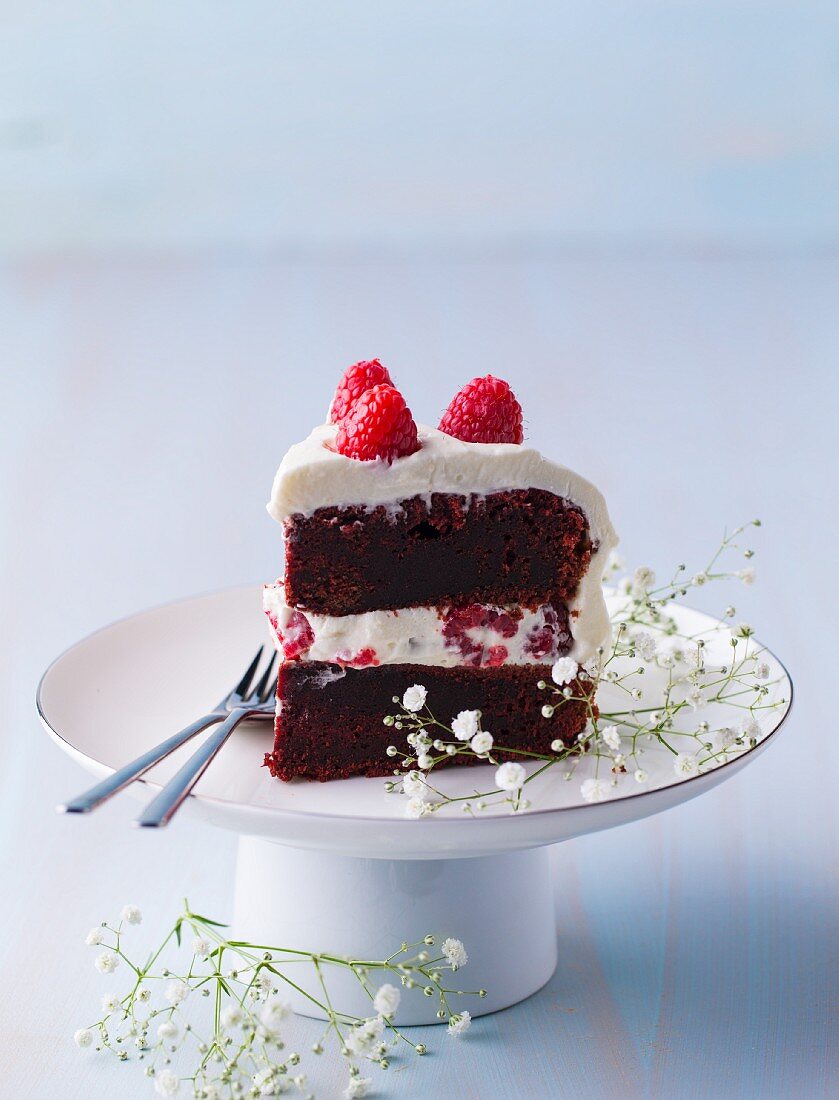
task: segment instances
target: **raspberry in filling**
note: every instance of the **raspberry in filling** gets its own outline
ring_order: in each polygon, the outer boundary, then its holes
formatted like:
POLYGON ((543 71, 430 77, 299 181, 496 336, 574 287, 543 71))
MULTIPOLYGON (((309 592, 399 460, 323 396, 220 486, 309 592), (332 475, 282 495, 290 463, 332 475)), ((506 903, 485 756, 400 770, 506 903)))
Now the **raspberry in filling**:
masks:
POLYGON ((306 653, 314 643, 315 639, 314 631, 305 615, 297 610, 293 610, 284 630, 278 632, 281 641, 284 657, 288 660, 298 659, 306 653))
POLYGON ((347 650, 339 651, 335 656, 338 663, 342 665, 357 668, 361 668, 380 665, 375 649, 371 647, 364 647, 354 654, 347 650))
POLYGON ((520 610, 507 610, 479 604, 473 604, 465 607, 451 608, 443 614, 442 632, 446 647, 456 649, 460 652, 464 664, 473 667, 498 667, 506 661, 509 652, 505 646, 493 643, 486 638, 487 633, 496 634, 501 638, 510 639, 518 633, 517 620, 523 616, 520 610))
POLYGON ((542 618, 542 624, 533 627, 526 637, 523 647, 524 653, 534 658, 553 661, 570 652, 573 644, 573 639, 570 631, 568 609, 561 604, 558 611, 553 605, 547 604, 538 608, 542 618))
POLYGON ((507 659, 509 654, 507 648, 502 645, 495 645, 487 647, 483 664, 487 667, 499 667, 504 664, 507 659))

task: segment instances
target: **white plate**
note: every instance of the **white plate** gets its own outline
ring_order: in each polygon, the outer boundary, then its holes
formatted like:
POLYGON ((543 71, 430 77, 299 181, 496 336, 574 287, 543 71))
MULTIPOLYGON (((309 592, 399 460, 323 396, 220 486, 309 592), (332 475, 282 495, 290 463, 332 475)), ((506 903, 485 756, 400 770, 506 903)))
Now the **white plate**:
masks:
MULTIPOLYGON (((581 799, 580 782, 593 765, 584 760, 571 782, 565 781, 561 764, 527 788, 535 808, 512 816, 507 808, 489 808, 475 819, 453 808, 418 821, 404 818, 404 797, 384 793, 384 779, 357 778, 327 783, 275 781, 260 764, 273 739, 268 722, 239 727, 180 812, 193 812, 218 826, 303 847, 359 856, 423 859, 482 855, 529 848, 635 820, 679 804, 728 779, 763 751, 789 712, 793 687, 783 666, 767 652, 776 695, 787 702, 763 714, 758 745, 716 769, 679 782, 674 775, 670 753, 652 745, 643 758, 651 780, 642 787, 627 775, 608 801, 590 804, 581 799)), ((48 668, 38 689, 38 707, 43 723, 57 744, 96 777, 102 778, 203 713, 238 676, 244 664, 267 636, 258 588, 245 587, 197 597, 148 610, 104 628, 70 648, 48 668)), ((682 631, 707 634, 708 659, 722 663, 731 656, 715 620, 691 609, 675 609, 682 631)), ((439 773, 438 785, 450 794, 468 795, 477 788, 492 788, 492 768, 480 766, 439 773)), ((195 745, 179 751, 129 790, 146 798, 171 776, 195 745)))

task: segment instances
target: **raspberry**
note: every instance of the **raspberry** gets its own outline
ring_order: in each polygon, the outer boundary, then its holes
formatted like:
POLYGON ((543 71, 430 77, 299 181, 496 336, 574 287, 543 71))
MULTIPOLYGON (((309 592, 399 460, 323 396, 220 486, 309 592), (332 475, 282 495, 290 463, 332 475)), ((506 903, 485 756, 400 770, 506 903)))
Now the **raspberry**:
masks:
POLYGON ((472 667, 498 667, 508 659, 508 648, 500 644, 486 645, 470 635, 469 630, 489 630, 505 638, 515 637, 519 629, 515 620, 517 612, 508 612, 484 605, 475 604, 457 608, 450 608, 444 613, 442 631, 445 646, 459 651, 464 665, 472 667))
POLYGON ((281 639, 284 657, 288 660, 293 660, 299 658, 309 650, 315 641, 315 634, 307 618, 302 612, 294 610, 289 617, 285 630, 281 635, 281 639))
POLYGON ((348 650, 339 651, 335 656, 337 662, 343 665, 358 668, 362 668, 370 666, 376 666, 380 664, 375 650, 371 647, 366 647, 353 654, 348 650))
POLYGON ((538 660, 549 660, 553 661, 571 651, 573 640, 570 630, 568 609, 561 603, 558 610, 548 603, 538 609, 540 618, 526 637, 523 648, 524 652, 538 660))
POLYGON ((502 645, 494 645, 489 647, 485 656, 485 667, 500 667, 507 659, 508 655, 508 651, 506 647, 502 645))
POLYGON ((508 443, 519 444, 523 442, 522 412, 521 407, 507 383, 490 375, 480 378, 475 378, 464 386, 454 397, 439 422, 439 430, 463 441, 478 443, 508 443))
POLYGON ((392 385, 392 380, 386 367, 385 368, 377 358, 369 361, 361 361, 347 368, 338 385, 329 408, 328 423, 337 423, 347 415, 362 393, 377 385, 384 384, 392 385))
POLYGON ((343 455, 358 460, 383 459, 389 463, 395 459, 412 454, 419 449, 416 424, 401 394, 392 385, 383 384, 375 386, 361 394, 350 411, 339 424, 335 442, 335 449, 343 455))

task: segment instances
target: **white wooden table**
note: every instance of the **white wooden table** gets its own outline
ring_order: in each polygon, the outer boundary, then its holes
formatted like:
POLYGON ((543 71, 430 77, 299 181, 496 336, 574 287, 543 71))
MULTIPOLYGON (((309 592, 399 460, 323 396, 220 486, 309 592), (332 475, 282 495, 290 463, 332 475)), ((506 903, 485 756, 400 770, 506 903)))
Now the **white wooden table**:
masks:
MULTIPOLYGON (((836 674, 832 639, 836 519, 839 266, 832 259, 567 257, 450 260, 367 257, 320 262, 71 264, 46 260, 0 269, 0 361, 3 365, 2 595, 1 950, 3 980, 0 1074, 3 1096, 90 1100, 147 1096, 150 1087, 137 1071, 75 1050, 71 1032, 92 1017, 104 985, 81 941, 88 927, 131 901, 143 907, 146 927, 167 924, 185 894, 210 915, 225 916, 235 842, 184 817, 160 836, 130 830, 132 803, 120 801, 88 820, 59 819, 52 806, 86 782, 81 772, 49 743, 34 717, 34 684, 49 659, 88 630, 147 605, 237 582, 271 578, 279 559, 279 532, 262 508, 275 466, 288 444, 322 417, 339 369, 355 358, 378 355, 388 364, 419 418, 432 421, 463 381, 487 370, 510 379, 523 404, 534 444, 594 479, 607 495, 628 561, 660 568, 701 559, 724 525, 761 515, 757 587, 707 596, 708 611, 731 601, 788 663, 796 683, 797 704, 781 742, 730 784, 671 813, 556 849, 560 967, 546 990, 514 1009, 480 1021, 463 1043, 424 1033, 435 1054, 389 1070, 387 1095, 432 1098, 819 1098, 839 1094, 839 799, 839 743, 827 699, 836 674)), ((320 1096, 336 1095, 344 1076, 337 1055, 321 1062, 320 1096)))

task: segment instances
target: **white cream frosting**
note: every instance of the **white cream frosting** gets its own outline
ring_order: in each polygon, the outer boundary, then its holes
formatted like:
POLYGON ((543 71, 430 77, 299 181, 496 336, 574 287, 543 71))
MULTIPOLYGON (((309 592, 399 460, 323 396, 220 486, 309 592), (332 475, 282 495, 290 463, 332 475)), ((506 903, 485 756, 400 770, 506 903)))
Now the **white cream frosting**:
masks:
MULTIPOLYGON (((307 610, 303 613, 315 639, 302 656, 307 660, 352 665, 354 657, 365 650, 375 652, 375 664, 415 664, 439 667, 455 667, 469 663, 458 648, 442 633, 446 608, 419 607, 395 610, 380 610, 338 617, 317 614, 307 610)), ((536 657, 528 649, 527 640, 531 632, 545 626, 545 615, 540 609, 521 609, 521 617, 515 621, 516 633, 509 638, 488 626, 468 628, 468 640, 483 649, 487 665, 491 647, 503 647, 505 654, 498 664, 517 665, 552 663, 557 655, 536 657)), ((283 583, 264 586, 263 604, 269 619, 276 648, 283 652, 283 637, 297 633, 292 617, 296 612, 285 603, 283 583)), ((575 637, 570 655, 581 664, 588 659, 603 638, 602 631, 594 639, 575 637)), ((569 628, 574 637, 576 623, 572 617, 569 628)))
POLYGON ((433 493, 484 494, 511 489, 541 488, 580 506, 587 515, 592 536, 608 552, 617 542, 602 495, 593 485, 569 469, 544 458, 538 451, 524 445, 467 443, 427 426, 418 425, 419 450, 390 464, 382 460, 362 462, 331 450, 337 430, 333 424, 316 427, 307 439, 291 447, 283 459, 275 477, 268 511, 279 523, 297 512, 307 516, 322 506, 395 505, 401 500, 433 493))
MULTIPOLYGON (((419 451, 389 464, 381 460, 361 462, 331 450, 337 429, 328 423, 314 429, 307 439, 289 448, 275 476, 268 511, 279 523, 297 512, 307 516, 322 507, 360 505, 372 508, 382 504, 396 509, 400 500, 437 493, 484 495, 505 490, 534 488, 548 491, 580 507, 587 516, 591 538, 598 547, 573 599, 568 603, 574 645, 570 655, 581 665, 611 636, 609 618, 602 592, 602 575, 610 552, 618 543, 603 496, 595 486, 569 469, 546 459, 537 451, 524 445, 467 443, 427 426, 418 425, 419 451)), ((344 617, 310 616, 316 637, 323 636, 325 645, 355 652, 369 644, 378 650, 392 644, 394 653, 402 651, 412 637, 429 637, 430 621, 421 622, 424 608, 398 612, 376 612, 344 617), (314 620, 323 620, 318 630, 314 620)), ((430 610, 440 633, 436 610, 430 610)), ((438 663, 414 658, 411 663, 438 663)))

